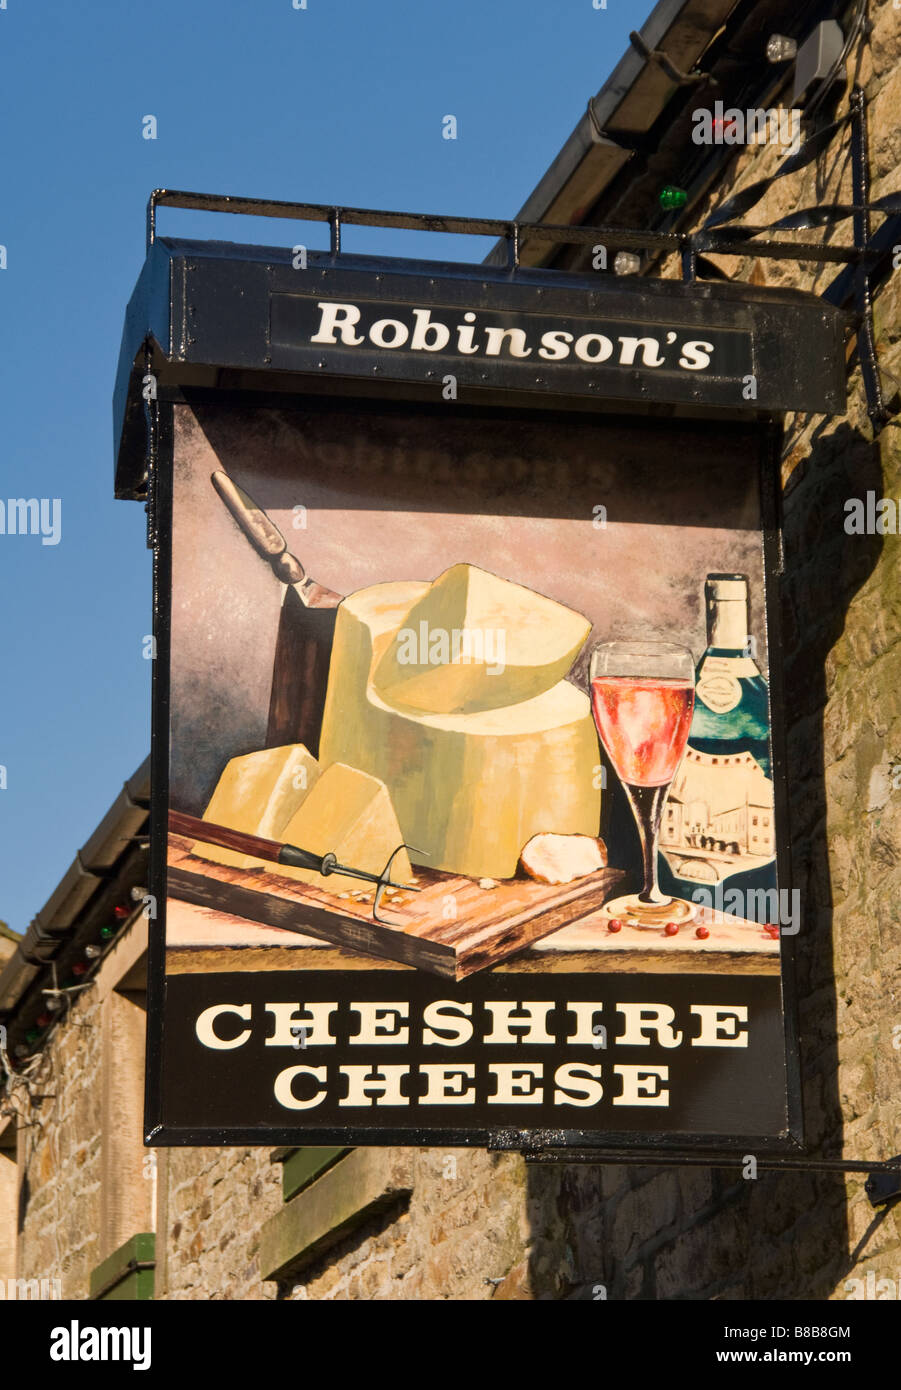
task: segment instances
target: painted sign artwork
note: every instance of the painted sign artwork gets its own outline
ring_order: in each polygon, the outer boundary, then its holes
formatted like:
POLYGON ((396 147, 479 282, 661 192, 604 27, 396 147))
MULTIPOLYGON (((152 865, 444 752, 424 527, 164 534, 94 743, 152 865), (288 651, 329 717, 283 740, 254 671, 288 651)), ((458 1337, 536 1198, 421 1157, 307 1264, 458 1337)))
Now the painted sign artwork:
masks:
POLYGON ((506 412, 314 403, 221 406, 200 400, 173 408, 164 1125, 351 1136, 354 1143, 416 1132, 481 1142, 497 1127, 553 1126, 586 1134, 782 1135, 786 1128, 777 835, 770 714, 759 440, 752 429, 506 412))

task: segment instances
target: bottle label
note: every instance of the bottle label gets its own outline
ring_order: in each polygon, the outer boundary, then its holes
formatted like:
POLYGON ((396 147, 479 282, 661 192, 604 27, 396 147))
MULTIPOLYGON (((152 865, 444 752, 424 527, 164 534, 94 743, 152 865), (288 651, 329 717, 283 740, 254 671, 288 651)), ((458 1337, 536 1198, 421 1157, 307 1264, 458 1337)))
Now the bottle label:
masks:
POLYGON ((728 713, 738 705, 743 695, 739 681, 743 677, 753 677, 759 674, 753 659, 745 656, 729 657, 708 656, 703 663, 701 675, 696 688, 696 696, 713 712, 719 714, 728 713))
POLYGON ((739 747, 730 753, 708 754, 688 746, 672 783, 661 821, 659 848, 675 878, 692 883, 719 884, 736 874, 765 868, 774 863, 775 851, 774 785, 749 750, 739 747))

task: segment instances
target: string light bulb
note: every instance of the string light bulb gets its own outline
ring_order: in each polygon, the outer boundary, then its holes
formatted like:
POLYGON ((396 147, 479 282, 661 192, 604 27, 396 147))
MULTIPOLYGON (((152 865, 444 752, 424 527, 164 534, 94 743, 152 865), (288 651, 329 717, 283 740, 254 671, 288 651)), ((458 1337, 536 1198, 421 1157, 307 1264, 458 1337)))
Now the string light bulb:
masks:
POLYGON ((674 185, 668 184, 659 191, 658 200, 661 208, 666 211, 681 209, 686 205, 688 196, 686 191, 674 185))
POLYGON ((615 256, 613 265, 614 273, 621 276, 639 274, 641 267, 641 260, 639 255, 628 251, 620 251, 615 256))

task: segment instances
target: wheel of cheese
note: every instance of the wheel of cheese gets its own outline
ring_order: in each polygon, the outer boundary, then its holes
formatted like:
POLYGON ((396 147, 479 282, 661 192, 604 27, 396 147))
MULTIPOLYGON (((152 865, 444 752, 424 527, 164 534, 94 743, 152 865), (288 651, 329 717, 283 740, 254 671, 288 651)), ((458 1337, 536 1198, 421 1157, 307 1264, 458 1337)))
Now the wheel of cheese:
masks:
POLYGON ((476 877, 513 877, 522 847, 537 832, 598 835, 601 793, 593 783, 599 748, 587 696, 564 680, 539 695, 496 708, 468 712, 418 713, 388 701, 373 682, 374 668, 394 638, 399 625, 430 586, 423 583, 401 582, 371 586, 344 599, 338 611, 320 744, 321 763, 342 762, 380 779, 387 787, 405 841, 425 853, 410 852, 415 863, 476 877))
POLYGON ((580 614, 540 594, 464 562, 448 569, 415 601, 376 664, 372 680, 382 697, 392 704, 424 713, 464 713, 510 706, 547 691, 566 675, 591 630, 590 622, 580 614))

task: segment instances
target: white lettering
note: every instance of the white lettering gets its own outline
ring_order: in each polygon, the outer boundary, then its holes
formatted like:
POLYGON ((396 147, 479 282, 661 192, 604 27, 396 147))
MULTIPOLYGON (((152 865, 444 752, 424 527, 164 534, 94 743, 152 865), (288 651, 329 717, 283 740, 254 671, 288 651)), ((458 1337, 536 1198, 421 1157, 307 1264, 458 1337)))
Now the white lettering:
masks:
POLYGON ((252 1014, 252 1005, 248 1003, 243 1005, 225 1004, 210 1006, 198 1016, 195 1027, 196 1035, 203 1046, 217 1050, 229 1050, 242 1046, 252 1034, 249 1028, 243 1030, 231 1039, 221 1039, 215 1031, 215 1024, 222 1015, 232 1014, 245 1021, 250 1021, 252 1014))
POLYGON ((488 1104, 537 1104, 543 1101, 543 1087, 538 1085, 543 1075, 543 1063, 489 1063, 488 1071, 497 1081, 497 1092, 488 1097, 488 1104))
POLYGON ((360 1016, 360 1032, 348 1040, 352 1045, 375 1044, 403 1044, 409 1041, 409 1028, 399 1026, 400 1021, 408 1018, 408 1004, 404 1002, 378 1002, 364 1001, 350 1004, 349 1008, 360 1016))
POLYGON ((459 1046, 469 1041, 473 1034, 473 1026, 470 1020, 473 1006, 471 1002, 440 1000, 427 1005, 423 1013, 423 1021, 425 1025, 423 1036, 423 1045, 459 1046))
POLYGON ((502 350, 504 339, 509 337, 510 341, 509 352, 512 357, 523 358, 531 355, 532 349, 525 346, 526 336, 523 330, 515 328, 502 329, 496 326, 487 326, 485 332, 487 341, 486 346, 486 355, 497 356, 502 350))
POLYGON ((618 1003, 616 1007, 625 1017, 625 1030, 617 1037, 617 1042, 630 1046, 649 1045, 650 1039, 646 1034, 646 1030, 654 1030, 658 1045, 667 1048, 673 1048, 679 1046, 682 1040, 682 1032, 674 1032, 671 1025, 675 1016, 675 1010, 669 1005, 633 1003, 618 1003))
POLYGON ((369 1093, 376 1092, 375 1104, 382 1106, 409 1106, 409 1098, 401 1093, 400 1082, 408 1073, 407 1065, 399 1064, 373 1068, 366 1065, 356 1066, 352 1065, 342 1066, 338 1069, 341 1074, 347 1077, 348 1085, 347 1095, 338 1102, 341 1107, 359 1107, 370 1106, 374 1103, 369 1093))
POLYGON ((570 350, 569 345, 573 340, 573 334, 563 331, 546 331, 542 336, 538 356, 550 360, 561 360, 567 358, 570 350))
POLYGON ((664 364, 665 358, 658 354, 659 344, 657 339, 649 337, 638 338, 627 336, 621 336, 617 339, 621 345, 620 356, 619 360, 621 365, 633 365, 637 350, 641 348, 643 366, 658 367, 664 364))
POLYGON ((265 1004, 265 1011, 274 1017, 273 1033, 265 1039, 265 1047, 296 1047, 298 1024, 303 1029, 304 1045, 326 1045, 334 1043, 335 1035, 330 1032, 330 1017, 338 1008, 337 1002, 316 1002, 308 1004, 285 1002, 265 1004))
POLYGON ((366 339, 353 333, 353 326, 360 321, 361 311, 356 305, 327 302, 320 302, 316 305, 321 311, 319 330, 311 336, 310 342, 333 344, 337 342, 335 335, 336 328, 340 333, 342 344, 361 345, 366 339))
POLYGON ((740 1005, 723 1006, 705 1005, 692 1005, 689 1010, 701 1019, 701 1030, 698 1037, 691 1039, 691 1046, 708 1047, 748 1047, 748 1034, 746 1029, 738 1030, 738 1023, 748 1023, 748 1006, 740 1005))
POLYGON ((313 1108, 323 1101, 327 1093, 324 1085, 327 1075, 326 1066, 314 1067, 299 1065, 285 1069, 276 1076, 274 1084, 274 1095, 279 1104, 287 1109, 302 1110, 313 1108), (320 1089, 309 1098, 305 1100, 299 1098, 295 1095, 293 1087, 296 1078, 307 1077, 321 1083, 320 1089))
POLYGON ((554 1104, 586 1107, 598 1104, 603 1097, 603 1088, 599 1079, 602 1072, 602 1065, 576 1062, 564 1064, 557 1068, 554 1080, 557 1087, 554 1092, 554 1104))
POLYGON ((421 1064, 419 1070, 426 1076, 428 1084, 426 1092, 420 1099, 420 1104, 429 1105, 458 1104, 476 1104, 476 1094, 474 1086, 466 1087, 465 1082, 475 1080, 475 1063, 459 1063, 449 1066, 442 1064, 421 1064))
POLYGON ((577 357, 584 361, 597 362, 607 360, 613 352, 613 342, 602 334, 592 333, 582 334, 576 341, 574 350, 577 357), (590 350, 592 344, 597 344, 596 350, 590 350))
POLYGON ((409 329, 401 321, 394 319, 380 319, 374 323, 369 331, 369 337, 377 346, 386 349, 393 349, 404 345, 409 335, 409 329), (390 330, 392 336, 388 341, 385 336, 390 330))
POLYGON ((642 1065, 618 1065, 614 1067, 614 1072, 623 1078, 623 1093, 612 1101, 614 1106, 669 1106, 669 1089, 664 1089, 662 1083, 668 1082, 668 1066, 642 1065))
POLYGON ((431 321, 430 309, 414 308, 413 315, 416 320, 410 344, 412 350, 439 351, 447 345, 450 337, 450 330, 442 321, 431 321), (429 338, 430 334, 434 335, 430 342, 429 338))
POLYGON ((483 1038, 485 1044, 511 1044, 523 1041, 533 1044, 549 1044, 555 1041, 547 1029, 547 1018, 554 1005, 553 1001, 528 1001, 521 1005, 514 1001, 486 1001, 484 1007, 492 1016, 492 1031, 483 1038), (521 1037, 513 1034, 512 1028, 525 1031, 521 1037))

